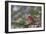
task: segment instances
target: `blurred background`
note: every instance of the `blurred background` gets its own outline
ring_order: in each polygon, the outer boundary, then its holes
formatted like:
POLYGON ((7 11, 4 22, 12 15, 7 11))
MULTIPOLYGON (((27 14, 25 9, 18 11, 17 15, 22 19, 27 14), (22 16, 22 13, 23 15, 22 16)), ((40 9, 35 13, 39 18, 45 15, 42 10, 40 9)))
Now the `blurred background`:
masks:
POLYGON ((11 28, 14 28, 12 29, 17 28, 37 28, 41 27, 41 6, 27 6, 15 5, 11 5, 11 28), (28 20, 26 20, 27 15, 28 16, 31 16, 32 18, 32 23, 30 22, 29 24, 28 20), (31 23, 31 24, 30 25, 30 23, 31 23))

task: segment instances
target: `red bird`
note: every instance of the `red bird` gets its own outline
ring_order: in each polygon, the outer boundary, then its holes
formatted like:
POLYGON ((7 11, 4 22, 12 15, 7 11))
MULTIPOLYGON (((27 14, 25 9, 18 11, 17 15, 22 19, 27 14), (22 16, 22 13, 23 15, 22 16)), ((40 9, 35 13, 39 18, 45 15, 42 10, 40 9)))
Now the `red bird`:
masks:
POLYGON ((27 16, 26 19, 29 25, 30 24, 32 23, 32 16, 27 16))

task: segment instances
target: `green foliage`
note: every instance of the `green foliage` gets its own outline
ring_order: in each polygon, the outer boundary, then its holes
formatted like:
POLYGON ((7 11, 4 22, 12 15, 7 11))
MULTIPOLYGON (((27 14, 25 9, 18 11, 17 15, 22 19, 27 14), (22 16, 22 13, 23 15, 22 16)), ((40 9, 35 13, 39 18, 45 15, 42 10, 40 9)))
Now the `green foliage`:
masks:
MULTIPOLYGON (((15 22, 11 22, 11 25, 15 27, 13 28, 19 27, 28 28, 29 24, 28 26, 25 21, 26 21, 24 17, 23 16, 24 12, 23 14, 22 10, 19 10, 19 11, 12 14, 12 16, 17 15, 19 16, 14 19, 15 21, 15 22), (16 22, 16 20, 20 19, 19 18, 23 19, 19 21, 19 23, 16 22), (19 13, 21 14, 18 14, 19 13)), ((37 21, 35 20, 34 19, 37 19, 36 16, 40 15, 40 14, 38 10, 31 9, 29 12, 29 14, 33 17, 33 22, 37 21)))

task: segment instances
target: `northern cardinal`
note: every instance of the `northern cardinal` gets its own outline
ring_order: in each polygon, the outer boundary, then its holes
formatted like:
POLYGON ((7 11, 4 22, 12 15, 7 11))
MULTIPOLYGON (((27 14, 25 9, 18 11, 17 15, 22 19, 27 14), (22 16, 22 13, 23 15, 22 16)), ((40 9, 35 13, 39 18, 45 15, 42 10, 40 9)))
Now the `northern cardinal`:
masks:
POLYGON ((30 24, 32 23, 32 16, 26 16, 26 19, 29 25, 30 24))

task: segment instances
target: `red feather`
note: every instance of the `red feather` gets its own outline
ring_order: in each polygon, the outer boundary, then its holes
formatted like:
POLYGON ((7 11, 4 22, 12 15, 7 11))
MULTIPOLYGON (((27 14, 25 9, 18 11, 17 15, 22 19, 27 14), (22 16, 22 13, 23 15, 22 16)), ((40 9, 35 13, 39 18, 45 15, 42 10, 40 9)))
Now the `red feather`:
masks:
POLYGON ((27 16, 26 19, 30 25, 32 22, 32 16, 27 16))
POLYGON ((28 16, 28 18, 27 19, 31 21, 32 21, 32 16, 28 16))

